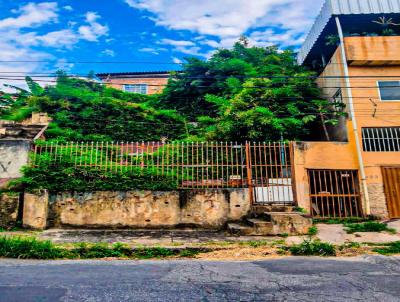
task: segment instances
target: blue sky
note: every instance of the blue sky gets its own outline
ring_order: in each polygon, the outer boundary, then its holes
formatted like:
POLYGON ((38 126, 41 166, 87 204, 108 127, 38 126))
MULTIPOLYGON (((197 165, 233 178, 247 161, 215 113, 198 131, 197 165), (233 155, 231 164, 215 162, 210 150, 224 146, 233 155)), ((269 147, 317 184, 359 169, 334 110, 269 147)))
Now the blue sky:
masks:
POLYGON ((267 46, 278 43, 282 47, 298 47, 302 42, 313 21, 321 8, 323 0, 88 0, 30 1, 0 0, 0 61, 19 60, 43 62, 17 63, 0 63, 0 71, 9 71, 25 73, 48 72, 62 68, 71 73, 85 74, 91 70, 98 72, 138 71, 143 70, 167 70, 178 68, 178 65, 160 63, 180 63, 185 56, 209 57, 216 48, 222 47, 229 48, 241 34, 246 34, 253 45, 267 46), (80 64, 75 61, 131 61, 152 62, 155 64, 80 64))

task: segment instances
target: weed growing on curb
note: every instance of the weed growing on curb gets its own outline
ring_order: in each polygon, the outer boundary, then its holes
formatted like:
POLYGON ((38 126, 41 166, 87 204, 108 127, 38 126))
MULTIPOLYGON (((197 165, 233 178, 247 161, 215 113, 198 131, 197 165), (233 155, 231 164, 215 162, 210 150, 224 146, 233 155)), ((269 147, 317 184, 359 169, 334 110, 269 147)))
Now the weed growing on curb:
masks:
POLYGON ((309 229, 307 234, 310 236, 314 236, 318 234, 318 228, 315 226, 311 226, 309 229))
POLYGON ((335 247, 331 244, 322 242, 318 240, 306 239, 300 244, 289 247, 289 251, 290 251, 292 255, 297 256, 334 256, 336 255, 336 251, 335 247))
POLYGON ((43 241, 28 237, 6 237, 0 237, 0 257, 16 258, 23 259, 90 259, 113 258, 147 259, 156 258, 165 258, 174 256, 185 257, 193 257, 202 252, 206 252, 206 250, 202 251, 198 249, 171 249, 159 247, 144 247, 133 249, 121 243, 116 243, 111 246, 104 243, 91 244, 83 243, 75 244, 73 248, 69 249, 64 247, 57 246, 50 241, 43 241))
POLYGON ((396 242, 390 243, 388 244, 384 247, 379 248, 375 248, 373 251, 383 255, 387 255, 400 254, 400 241, 398 241, 396 242))
POLYGON ((341 224, 358 223, 370 221, 372 221, 375 219, 371 217, 367 218, 353 217, 348 217, 346 218, 336 218, 322 219, 314 218, 313 221, 314 224, 341 224))
POLYGON ((374 221, 367 221, 369 222, 357 223, 351 223, 345 224, 345 229, 348 234, 352 234, 358 232, 380 232, 385 231, 396 234, 395 233, 397 232, 393 229, 389 228, 386 224, 374 221))

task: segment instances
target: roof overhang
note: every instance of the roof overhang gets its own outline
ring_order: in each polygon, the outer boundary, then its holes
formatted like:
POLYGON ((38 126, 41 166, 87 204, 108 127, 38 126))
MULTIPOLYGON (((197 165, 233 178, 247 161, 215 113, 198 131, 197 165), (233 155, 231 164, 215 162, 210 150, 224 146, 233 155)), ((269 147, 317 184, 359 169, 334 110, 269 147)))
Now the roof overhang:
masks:
POLYGON ((355 22, 353 18, 349 18, 350 16, 359 15, 357 19, 367 15, 398 14, 400 13, 400 0, 326 0, 322 8, 320 13, 310 31, 298 54, 297 60, 299 64, 303 64, 307 61, 309 61, 315 49, 322 46, 320 39, 324 32, 330 33, 334 28, 334 17, 337 16, 347 20, 347 22, 351 22, 351 19, 355 22))

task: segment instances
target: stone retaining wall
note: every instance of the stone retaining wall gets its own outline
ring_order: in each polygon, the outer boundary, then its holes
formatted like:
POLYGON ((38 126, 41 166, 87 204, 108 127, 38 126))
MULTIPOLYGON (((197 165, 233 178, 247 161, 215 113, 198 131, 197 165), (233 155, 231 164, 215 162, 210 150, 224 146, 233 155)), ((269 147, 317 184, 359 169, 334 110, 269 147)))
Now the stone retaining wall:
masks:
POLYGON ((170 228, 185 225, 206 228, 221 228, 229 221, 240 220, 249 213, 250 209, 249 195, 247 189, 231 189, 229 190, 209 190, 187 191, 158 192, 148 191, 110 192, 64 193, 46 197, 46 194, 39 196, 25 196, 24 225, 39 229, 46 227, 119 228, 170 228), (34 204, 37 205, 35 211, 31 210, 34 204), (46 225, 42 225, 40 221, 46 221, 46 225))
POLYGON ((0 227, 3 228, 8 229, 14 227, 17 223, 19 204, 19 194, 16 193, 12 194, 0 193, 0 227))

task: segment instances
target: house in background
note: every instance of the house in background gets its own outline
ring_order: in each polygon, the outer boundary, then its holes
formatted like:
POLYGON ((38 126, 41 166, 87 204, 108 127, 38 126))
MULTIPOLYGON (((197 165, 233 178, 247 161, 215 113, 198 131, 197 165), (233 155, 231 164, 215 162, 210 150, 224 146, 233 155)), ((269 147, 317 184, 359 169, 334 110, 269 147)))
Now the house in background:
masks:
POLYGON ((167 84, 170 76, 170 71, 152 71, 150 72, 132 72, 110 73, 99 73, 95 75, 102 80, 102 82, 111 87, 122 90, 127 92, 143 94, 154 94, 161 93, 163 89, 167 84))
POLYGON ((304 197, 309 200, 314 215, 331 211, 347 212, 347 217, 360 206, 364 213, 383 217, 400 218, 400 2, 396 0, 327 0, 324 5, 303 46, 298 55, 298 62, 318 72, 319 76, 317 82, 326 97, 333 101, 344 102, 349 117, 331 134, 336 142, 310 146, 308 152, 313 154, 313 158, 305 156, 301 160, 306 172, 296 176, 300 183, 308 183, 308 186, 301 187, 304 197))

